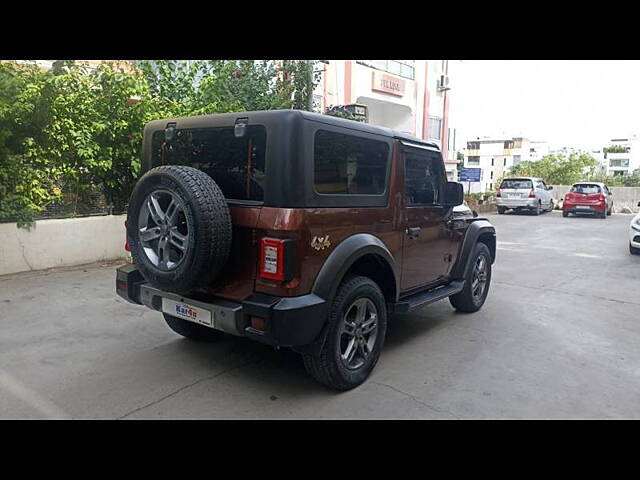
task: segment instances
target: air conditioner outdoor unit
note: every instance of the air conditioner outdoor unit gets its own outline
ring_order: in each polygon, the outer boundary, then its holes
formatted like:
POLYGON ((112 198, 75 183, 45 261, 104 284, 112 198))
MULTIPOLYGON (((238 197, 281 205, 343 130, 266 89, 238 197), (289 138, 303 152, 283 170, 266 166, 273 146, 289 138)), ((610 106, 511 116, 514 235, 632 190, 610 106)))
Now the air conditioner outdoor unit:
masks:
POLYGON ((450 85, 450 79, 448 75, 442 74, 439 79, 438 82, 438 89, 441 91, 449 90, 451 88, 450 85))

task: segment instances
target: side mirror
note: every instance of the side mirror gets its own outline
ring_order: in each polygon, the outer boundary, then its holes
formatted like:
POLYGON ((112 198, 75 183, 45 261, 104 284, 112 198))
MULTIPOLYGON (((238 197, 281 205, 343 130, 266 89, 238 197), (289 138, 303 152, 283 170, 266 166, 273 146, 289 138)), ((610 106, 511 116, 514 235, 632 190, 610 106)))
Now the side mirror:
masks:
POLYGON ((547 189, 549 190, 553 190, 553 186, 548 186, 547 189))
POLYGON ((477 211, 473 210, 472 213, 473 217, 476 218, 478 217, 478 215, 477 211))
POLYGON ((464 193, 462 184, 457 182, 447 182, 445 186, 444 203, 443 201, 444 206, 451 207, 457 206, 462 204, 464 200, 464 193))

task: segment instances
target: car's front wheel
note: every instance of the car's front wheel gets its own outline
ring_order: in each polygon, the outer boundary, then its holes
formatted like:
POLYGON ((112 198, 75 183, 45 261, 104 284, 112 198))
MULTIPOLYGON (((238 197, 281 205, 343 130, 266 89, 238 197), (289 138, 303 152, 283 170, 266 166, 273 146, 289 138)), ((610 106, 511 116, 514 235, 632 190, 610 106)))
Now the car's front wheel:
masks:
POLYGON ((387 319, 386 301, 378 285, 369 278, 361 276, 349 276, 339 287, 329 313, 326 338, 319 352, 315 354, 307 353, 303 354, 304 363, 308 373, 318 381, 331 388, 344 391, 357 387, 367 379, 377 362, 385 339, 387 319))
POLYGON ((631 242, 629 245, 629 250, 631 254, 636 255, 640 255, 640 248, 635 247, 631 245, 631 242))
POLYGON ((465 282, 463 290, 459 293, 449 298, 451 304, 456 310, 469 313, 477 311, 482 307, 487 297, 491 279, 491 254, 487 246, 483 243, 476 243, 464 277, 465 282))

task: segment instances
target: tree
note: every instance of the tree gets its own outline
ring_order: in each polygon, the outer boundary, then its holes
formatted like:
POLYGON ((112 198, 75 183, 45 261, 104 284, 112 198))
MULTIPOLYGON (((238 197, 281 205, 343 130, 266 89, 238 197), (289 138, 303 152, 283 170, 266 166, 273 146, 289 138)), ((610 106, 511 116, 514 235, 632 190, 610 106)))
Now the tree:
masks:
POLYGON ((308 109, 314 85, 313 61, 253 61, 249 60, 173 61, 135 61, 136 69, 123 68, 121 62, 106 62, 93 71, 67 60, 54 62, 53 68, 46 73, 34 64, 0 63, 0 221, 16 220, 22 224, 31 222, 47 204, 64 196, 78 197, 96 188, 101 189, 115 209, 122 211, 137 178, 143 128, 148 121, 160 118, 238 111, 275 109, 308 109), (131 97, 138 97, 139 102, 130 102, 131 97))
POLYGON ((513 166, 509 172, 509 176, 526 176, 539 177, 545 180, 546 183, 557 185, 570 185, 578 181, 595 172, 598 162, 590 155, 583 153, 572 153, 567 157, 561 154, 557 155, 547 155, 537 161, 525 161, 513 166))

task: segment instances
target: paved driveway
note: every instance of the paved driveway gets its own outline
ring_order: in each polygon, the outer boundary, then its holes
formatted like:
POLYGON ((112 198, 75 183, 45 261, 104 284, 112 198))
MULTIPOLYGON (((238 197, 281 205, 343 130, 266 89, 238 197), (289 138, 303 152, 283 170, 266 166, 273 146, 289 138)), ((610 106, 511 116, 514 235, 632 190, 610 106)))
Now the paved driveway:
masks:
POLYGON ((512 214, 489 216, 498 229, 498 256, 489 297, 482 311, 472 315, 457 314, 446 299, 411 315, 394 318, 380 362, 368 382, 351 392, 335 393, 313 382, 305 373, 301 360, 292 351, 274 349, 231 336, 216 344, 193 343, 170 332, 158 313, 126 303, 114 294, 114 265, 95 265, 71 269, 0 276, 0 418, 570 418, 640 418, 640 257, 629 256, 626 232, 631 216, 617 214, 607 219, 563 218, 555 211, 538 217, 512 214))

